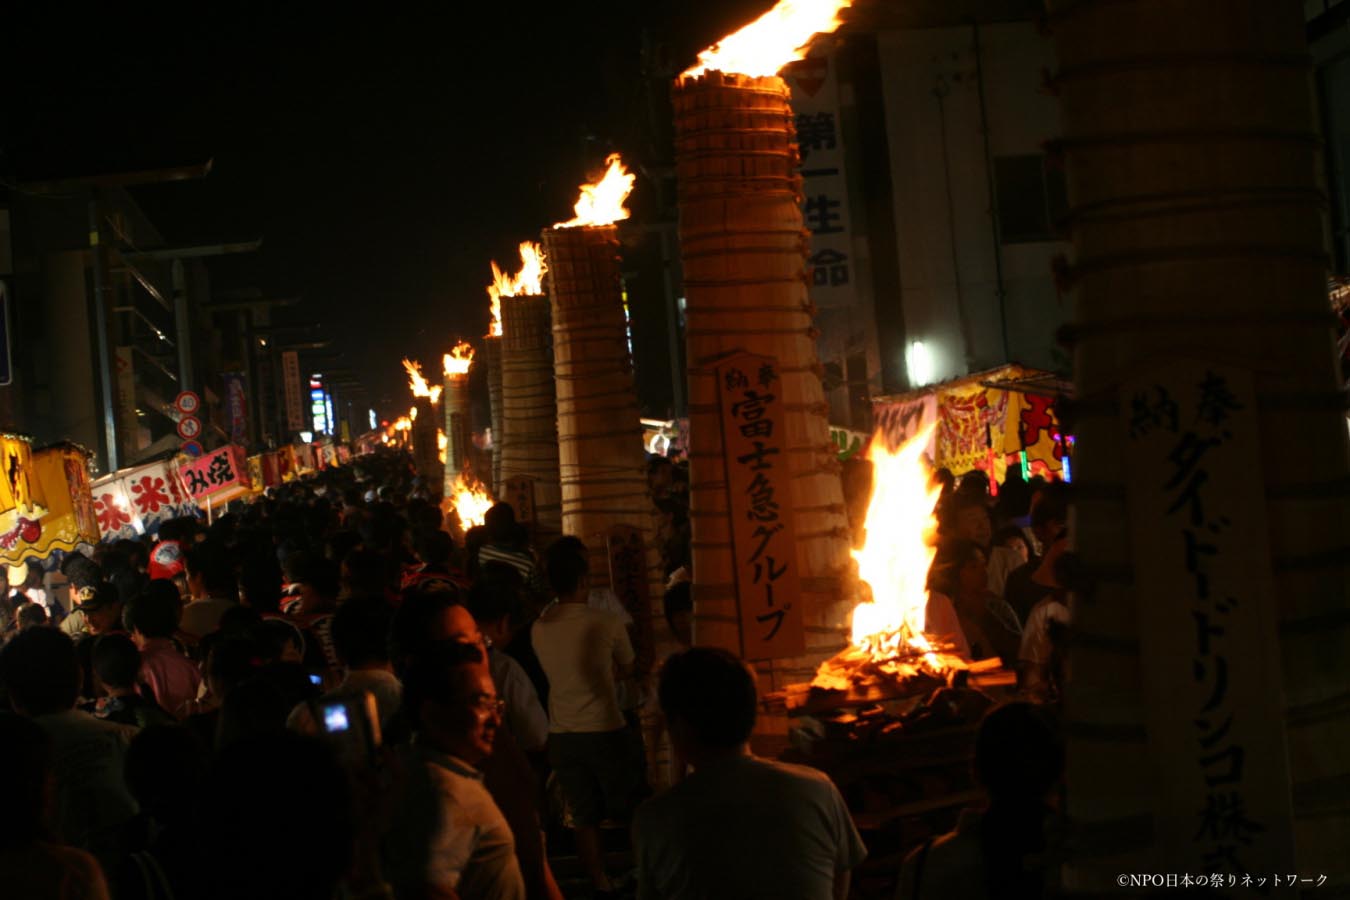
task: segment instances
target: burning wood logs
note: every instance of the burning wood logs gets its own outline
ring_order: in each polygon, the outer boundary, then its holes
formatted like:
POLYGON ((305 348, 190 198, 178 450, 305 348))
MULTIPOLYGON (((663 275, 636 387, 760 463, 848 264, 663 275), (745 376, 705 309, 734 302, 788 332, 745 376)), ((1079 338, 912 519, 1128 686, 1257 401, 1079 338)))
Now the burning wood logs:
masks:
POLYGON ((798 153, 787 85, 778 77, 750 77, 712 71, 678 80, 674 88, 681 241, 687 301, 694 624, 696 642, 741 652, 732 537, 714 361, 721 355, 741 350, 777 359, 785 464, 791 476, 790 502, 797 529, 795 546, 808 648, 804 658, 775 661, 768 676, 769 689, 812 678, 817 664, 845 645, 852 590, 845 590, 849 533, 838 467, 830 440, 806 278, 807 238, 799 205, 798 153))

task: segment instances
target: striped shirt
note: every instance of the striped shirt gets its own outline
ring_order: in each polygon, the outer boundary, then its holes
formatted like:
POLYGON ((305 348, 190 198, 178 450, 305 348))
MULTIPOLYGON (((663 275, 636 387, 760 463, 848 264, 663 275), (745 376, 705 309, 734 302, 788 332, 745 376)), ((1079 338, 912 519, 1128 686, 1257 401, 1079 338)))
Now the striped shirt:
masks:
POLYGON ((510 565, 520 573, 524 582, 530 585, 535 569, 534 559, 528 552, 498 545, 488 544, 481 547, 478 552, 478 564, 480 568, 490 562, 498 562, 510 565))

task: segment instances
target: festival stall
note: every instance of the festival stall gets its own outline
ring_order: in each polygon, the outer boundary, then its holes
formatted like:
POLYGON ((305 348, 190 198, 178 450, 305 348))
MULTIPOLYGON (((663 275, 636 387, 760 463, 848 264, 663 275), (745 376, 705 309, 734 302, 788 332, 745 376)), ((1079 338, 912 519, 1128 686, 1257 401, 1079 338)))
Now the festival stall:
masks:
POLYGON ((117 471, 95 480, 91 487, 95 513, 102 540, 133 539, 144 534, 156 534, 163 522, 176 517, 197 515, 197 507, 183 491, 171 460, 164 460, 117 471))
POLYGON ((948 469, 958 476, 974 470, 984 471, 995 485, 1004 481, 1008 465, 1021 465, 1024 477, 1071 478, 1072 435, 1063 434, 1055 408, 1057 401, 1068 393, 1069 385, 1053 374, 1016 365, 1007 365, 896 395, 877 398, 873 401, 875 429, 893 448, 934 424, 927 452, 935 467, 948 469))

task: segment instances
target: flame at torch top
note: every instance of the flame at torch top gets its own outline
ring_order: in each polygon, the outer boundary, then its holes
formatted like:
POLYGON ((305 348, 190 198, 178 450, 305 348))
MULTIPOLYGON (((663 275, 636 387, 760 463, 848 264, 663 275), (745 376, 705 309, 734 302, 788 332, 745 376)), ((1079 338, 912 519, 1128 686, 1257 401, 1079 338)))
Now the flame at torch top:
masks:
POLYGON ((759 18, 700 53, 697 65, 682 73, 681 79, 694 79, 713 69, 755 77, 773 77, 786 64, 804 58, 811 39, 816 34, 833 32, 841 23, 840 12, 851 5, 854 0, 780 0, 775 6, 759 18))
POLYGON ((574 208, 576 217, 570 221, 555 224, 554 228, 564 228, 609 225, 628 218, 630 214, 624 204, 633 188, 635 175, 627 171, 621 161, 619 154, 615 153, 606 158, 606 174, 597 182, 580 185, 581 194, 574 208))
POLYGON ((443 355, 443 372, 446 377, 467 374, 474 359, 474 348, 466 342, 460 340, 451 352, 443 355))
POLYGON ((439 385, 429 386, 421 371, 420 364, 405 358, 402 363, 409 376, 409 386, 414 397, 429 397, 433 405, 438 402, 443 388, 439 385))
POLYGON ((521 269, 513 276, 502 271, 495 261, 490 262, 494 281, 487 288, 491 301, 491 322, 489 336, 498 336, 502 334, 500 311, 500 298, 527 295, 539 295, 543 294, 542 279, 547 269, 541 246, 528 240, 519 245, 521 269))

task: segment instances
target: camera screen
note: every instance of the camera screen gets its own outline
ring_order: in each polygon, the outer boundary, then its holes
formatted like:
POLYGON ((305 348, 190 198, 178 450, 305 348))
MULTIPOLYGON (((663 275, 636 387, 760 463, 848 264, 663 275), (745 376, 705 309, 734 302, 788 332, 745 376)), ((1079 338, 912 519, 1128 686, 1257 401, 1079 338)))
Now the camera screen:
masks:
POLYGON ((323 711, 324 719, 324 726, 327 732, 337 732, 346 731, 349 727, 349 723, 346 708, 341 705, 325 706, 323 711))
POLYGON ((317 674, 311 674, 308 676, 311 683, 316 686, 321 686, 322 682, 322 677, 317 674))

